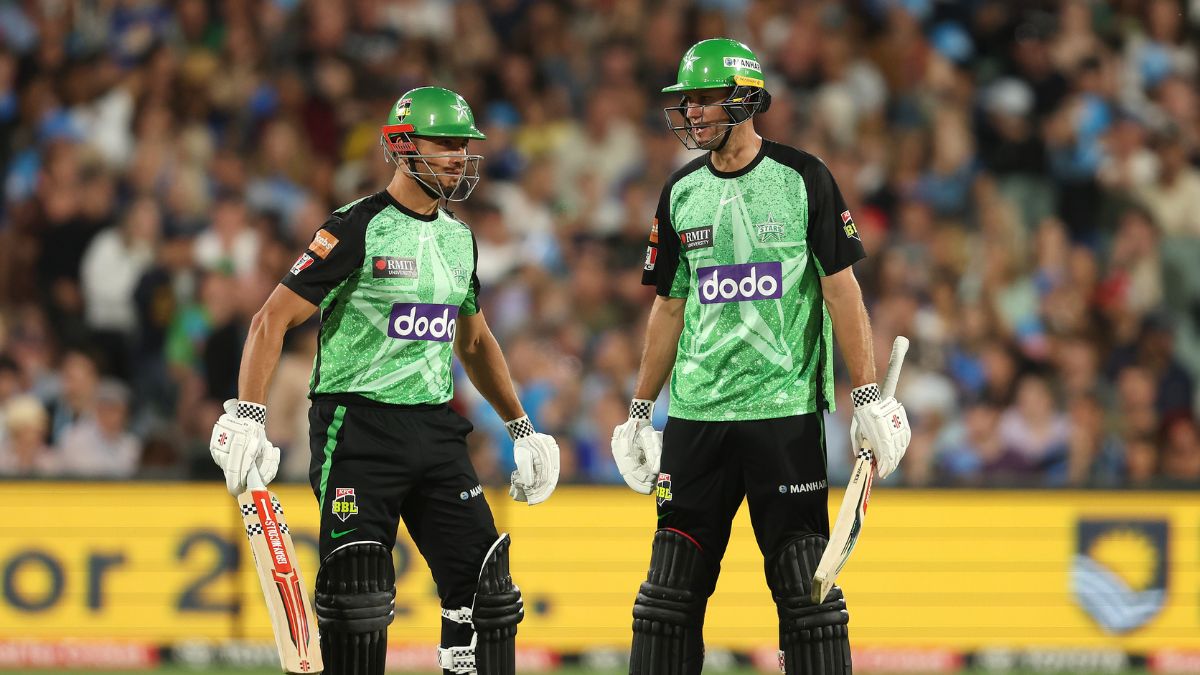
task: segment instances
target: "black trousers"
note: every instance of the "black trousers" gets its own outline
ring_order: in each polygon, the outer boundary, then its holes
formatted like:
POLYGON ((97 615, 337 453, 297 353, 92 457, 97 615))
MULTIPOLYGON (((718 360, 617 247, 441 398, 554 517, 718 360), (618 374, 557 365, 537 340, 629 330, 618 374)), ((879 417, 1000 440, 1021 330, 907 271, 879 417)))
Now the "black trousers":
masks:
POLYGON ((701 550, 712 571, 707 590, 711 595, 730 536, 732 520, 745 497, 748 501, 754 534, 766 562, 789 540, 809 533, 829 536, 827 463, 822 414, 818 413, 753 421, 709 422, 669 418, 664 431, 663 452, 656 496, 659 529, 672 529, 690 538, 701 550))
MULTIPOLYGON (((321 510, 319 550, 322 561, 339 546, 358 541, 375 541, 393 549, 400 519, 432 571, 443 608, 471 606, 484 556, 498 536, 493 517, 467 452, 466 437, 473 428, 469 421, 445 405, 375 407, 316 400, 310 411, 310 481, 321 510)), ((443 645, 462 644, 460 637, 445 634, 463 632, 443 620, 443 645)))

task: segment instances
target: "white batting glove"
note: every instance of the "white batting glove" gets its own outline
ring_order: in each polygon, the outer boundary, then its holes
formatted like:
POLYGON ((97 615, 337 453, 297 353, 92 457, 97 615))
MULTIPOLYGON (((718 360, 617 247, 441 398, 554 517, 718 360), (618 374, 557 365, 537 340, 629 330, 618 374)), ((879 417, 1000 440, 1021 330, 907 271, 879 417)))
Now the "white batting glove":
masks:
POLYGON ((654 430, 651 421, 654 404, 652 400, 634 399, 630 406, 629 419, 614 429, 611 442, 611 447, 615 462, 624 480, 631 489, 642 494, 650 494, 656 485, 661 459, 662 433, 654 430))
POLYGON ((852 440, 858 448, 867 447, 873 451, 877 476, 883 480, 894 471, 903 457, 911 440, 911 429, 904 407, 893 397, 881 399, 878 384, 872 383, 852 390, 852 398, 855 407, 850 431, 852 440))
POLYGON ((526 502, 531 506, 546 501, 557 485, 560 471, 560 450, 554 438, 546 434, 536 433, 527 415, 517 419, 507 422, 505 426, 514 442, 514 458, 517 468, 511 475, 510 495, 515 501, 526 502))
POLYGON ((256 466, 264 484, 268 484, 277 475, 280 459, 280 450, 268 441, 265 434, 265 423, 266 407, 259 404, 228 399, 224 404, 225 412, 214 425, 209 447, 214 461, 224 472, 228 491, 235 496, 245 491, 248 474, 251 466, 256 466))

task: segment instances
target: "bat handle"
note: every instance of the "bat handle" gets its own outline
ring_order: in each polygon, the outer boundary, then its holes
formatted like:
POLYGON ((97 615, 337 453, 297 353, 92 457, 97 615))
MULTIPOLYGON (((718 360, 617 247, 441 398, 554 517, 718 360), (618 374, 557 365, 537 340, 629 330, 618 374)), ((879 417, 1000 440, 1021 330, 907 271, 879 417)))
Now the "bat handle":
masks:
POLYGON ((910 345, 909 340, 903 336, 897 336, 894 341, 888 365, 888 369, 882 384, 881 391, 882 398, 888 398, 894 395, 903 361, 910 345))
POLYGON ((256 465, 257 464, 251 464, 247 477, 246 485, 248 490, 258 490, 265 489, 266 485, 262 478, 256 465))

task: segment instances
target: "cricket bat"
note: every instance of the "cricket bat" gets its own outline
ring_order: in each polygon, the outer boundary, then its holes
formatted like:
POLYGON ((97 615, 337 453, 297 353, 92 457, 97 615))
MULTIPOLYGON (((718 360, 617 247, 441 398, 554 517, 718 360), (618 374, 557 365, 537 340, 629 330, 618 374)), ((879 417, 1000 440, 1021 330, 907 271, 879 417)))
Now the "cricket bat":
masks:
MULTIPOLYGON (((871 447, 859 448, 858 455, 828 543, 813 577, 811 599, 814 604, 822 604, 832 588, 837 576, 846 563, 860 535, 869 503, 874 471, 874 456, 871 447)), ((886 374, 881 389, 881 396, 886 399, 894 394, 902 363, 909 346, 909 340, 903 336, 897 336, 894 342, 886 374)))
POLYGON ((256 467, 252 465, 247 481, 247 489, 238 498, 258 577, 264 594, 283 671, 287 673, 320 673, 323 669, 317 623, 300 571, 292 539, 278 498, 266 488, 256 467))

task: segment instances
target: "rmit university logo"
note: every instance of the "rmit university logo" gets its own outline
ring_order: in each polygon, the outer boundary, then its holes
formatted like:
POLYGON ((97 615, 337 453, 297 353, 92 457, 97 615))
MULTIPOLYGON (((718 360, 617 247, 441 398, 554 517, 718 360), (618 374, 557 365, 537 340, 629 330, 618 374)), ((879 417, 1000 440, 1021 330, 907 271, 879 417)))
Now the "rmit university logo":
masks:
POLYGON ((372 261, 372 278, 406 278, 413 279, 418 277, 418 272, 416 260, 412 258, 402 258, 387 256, 373 256, 372 261))
POLYGON ((438 304, 395 303, 392 308, 388 326, 388 336, 399 339, 449 342, 454 339, 459 306, 438 304))
POLYGON ((1114 635, 1126 634, 1145 626, 1163 609, 1167 596, 1170 542, 1168 524, 1165 519, 1117 519, 1105 518, 1081 518, 1076 525, 1076 554, 1071 566, 1071 585, 1076 601, 1105 632, 1114 635))
POLYGON ((782 264, 777 261, 769 262, 703 267, 697 271, 698 294, 701 304, 713 304, 753 300, 778 299, 782 297, 782 264))
POLYGON ((335 498, 332 503, 332 511, 335 516, 344 522, 350 517, 358 513, 358 508, 354 488, 336 488, 335 494, 335 498))

